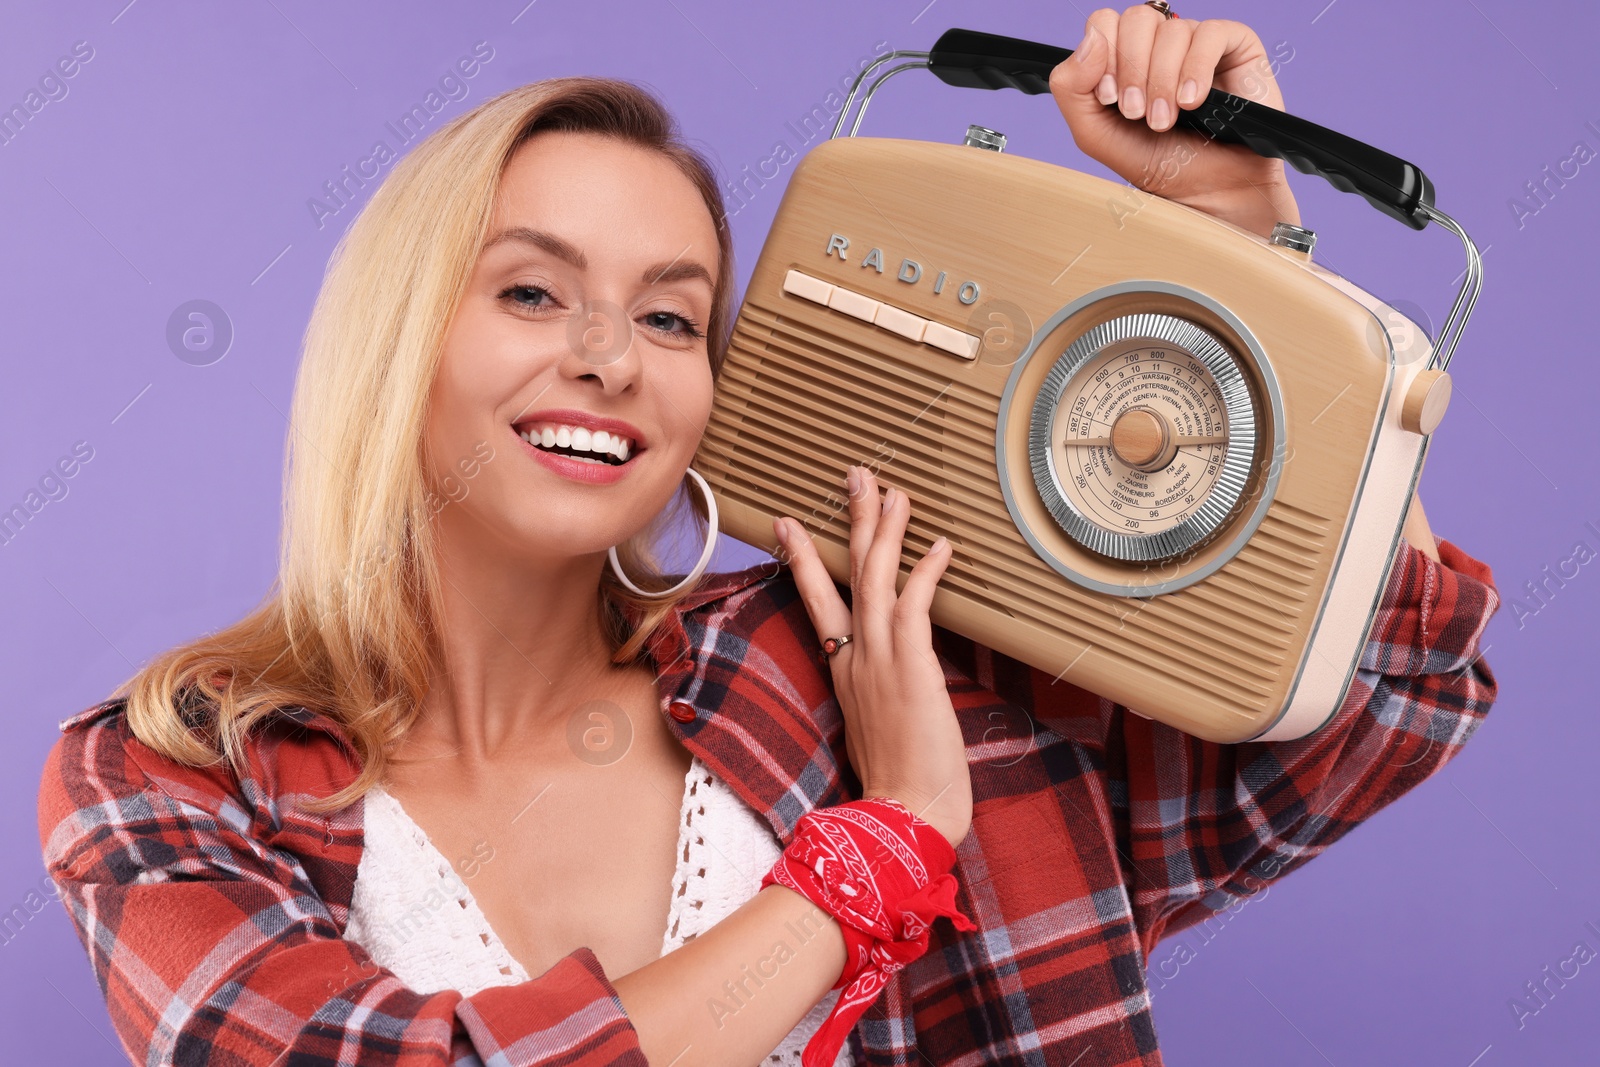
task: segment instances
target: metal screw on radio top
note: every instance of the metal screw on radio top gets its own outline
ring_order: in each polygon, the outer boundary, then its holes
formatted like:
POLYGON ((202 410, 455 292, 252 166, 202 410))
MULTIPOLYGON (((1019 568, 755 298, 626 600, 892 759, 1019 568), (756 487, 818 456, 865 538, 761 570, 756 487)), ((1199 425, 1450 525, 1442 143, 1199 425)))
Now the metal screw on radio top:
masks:
POLYGON ((963 143, 967 146, 975 147, 997 152, 1003 152, 1006 142, 1006 136, 1002 133, 979 125, 971 124, 967 129, 963 143))
POLYGON ((1317 236, 1315 232, 1295 225, 1280 221, 1275 224, 1269 239, 1272 244, 1282 246, 1298 252, 1310 253, 1315 245, 1317 236))

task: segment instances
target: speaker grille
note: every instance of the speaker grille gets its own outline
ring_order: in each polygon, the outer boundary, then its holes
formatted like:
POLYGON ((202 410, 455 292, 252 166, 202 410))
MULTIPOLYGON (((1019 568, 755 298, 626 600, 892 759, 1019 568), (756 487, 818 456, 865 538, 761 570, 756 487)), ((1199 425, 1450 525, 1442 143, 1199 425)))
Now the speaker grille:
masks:
POLYGON ((1016 529, 998 495, 994 445, 999 399, 785 316, 748 297, 737 322, 697 465, 721 495, 764 513, 784 513, 800 519, 816 539, 848 546, 849 521, 841 474, 849 463, 866 464, 911 494, 916 507, 904 541, 913 561, 943 532, 958 548, 939 586, 997 614, 1091 642, 1120 669, 1158 675, 1173 685, 1256 714, 1271 705, 1274 680, 1291 654, 1319 587, 1313 566, 1334 529, 1331 520, 1276 500, 1247 546, 1216 574, 1177 592, 1145 600, 1113 597, 1077 587, 1040 560, 1016 529), (1163 659, 1147 654, 1157 634, 1171 650, 1163 659))

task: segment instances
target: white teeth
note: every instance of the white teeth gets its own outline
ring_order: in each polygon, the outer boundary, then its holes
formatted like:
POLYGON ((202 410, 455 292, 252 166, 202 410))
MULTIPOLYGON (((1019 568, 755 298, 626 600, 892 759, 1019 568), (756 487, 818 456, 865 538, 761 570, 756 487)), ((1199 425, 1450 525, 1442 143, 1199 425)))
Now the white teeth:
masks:
MULTIPOLYGON (((627 462, 635 450, 633 442, 625 436, 604 430, 591 430, 586 427, 549 423, 542 426, 530 426, 527 430, 519 432, 519 436, 533 445, 544 448, 561 447, 598 454, 608 454, 620 462, 627 462)), ((589 459, 588 455, 573 458, 589 459)))

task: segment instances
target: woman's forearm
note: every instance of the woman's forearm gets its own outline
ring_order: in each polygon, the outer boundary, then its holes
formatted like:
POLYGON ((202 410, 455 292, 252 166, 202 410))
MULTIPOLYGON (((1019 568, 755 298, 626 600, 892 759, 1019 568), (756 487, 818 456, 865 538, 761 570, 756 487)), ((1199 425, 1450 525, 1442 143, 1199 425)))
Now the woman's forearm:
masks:
POLYGON ((837 921, 802 895, 778 884, 766 887, 709 930, 653 962, 612 981, 650 1063, 671 1067, 745 1065, 760 1062, 826 994, 843 971, 847 950, 837 921))

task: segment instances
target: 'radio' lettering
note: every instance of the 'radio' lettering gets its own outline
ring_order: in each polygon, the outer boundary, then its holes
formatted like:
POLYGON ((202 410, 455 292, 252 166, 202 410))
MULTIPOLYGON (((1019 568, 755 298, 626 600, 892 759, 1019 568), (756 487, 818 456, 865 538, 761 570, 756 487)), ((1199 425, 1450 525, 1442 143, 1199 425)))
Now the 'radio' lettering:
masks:
MULTIPOLYGON (((910 285, 919 285, 924 275, 924 268, 921 262, 908 258, 903 258, 895 275, 898 281, 910 285)), ((840 233, 831 233, 823 254, 825 258, 835 256, 842 262, 848 260, 847 251, 850 244, 850 239, 840 233)), ((971 279, 961 283, 958 289, 957 298, 963 305, 972 305, 978 301, 981 291, 979 283, 971 279)), ((881 248, 873 247, 860 262, 860 268, 871 268, 880 274, 884 273, 884 254, 881 248)), ((938 270, 932 279, 931 291, 936 297, 943 292, 948 276, 948 271, 938 270)))

